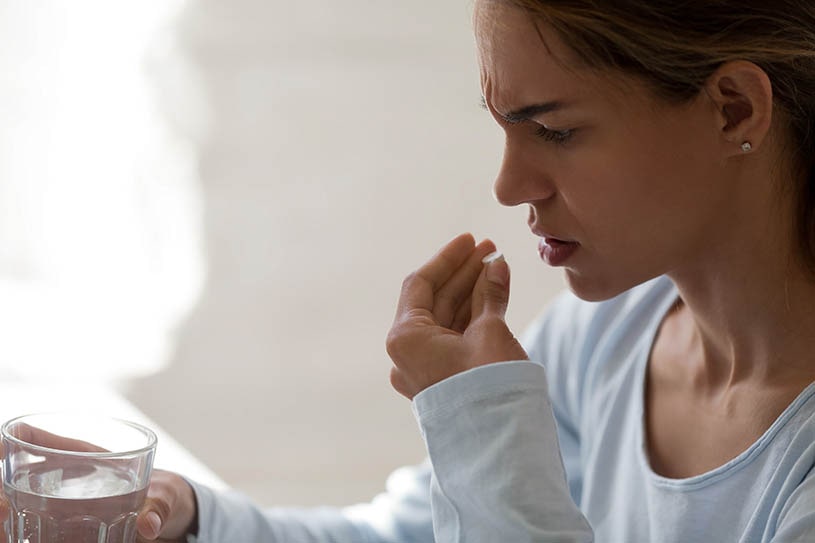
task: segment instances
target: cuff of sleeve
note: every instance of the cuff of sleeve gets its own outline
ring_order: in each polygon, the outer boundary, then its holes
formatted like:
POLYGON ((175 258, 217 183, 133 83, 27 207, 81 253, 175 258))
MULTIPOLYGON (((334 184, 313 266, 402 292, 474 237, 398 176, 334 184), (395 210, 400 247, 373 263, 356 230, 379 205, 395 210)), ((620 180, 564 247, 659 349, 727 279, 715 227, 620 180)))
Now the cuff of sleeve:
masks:
POLYGON ((425 389, 414 397, 412 405, 415 416, 421 420, 429 420, 449 412, 457 408, 503 392, 547 391, 545 371, 542 365, 525 360, 495 363, 477 367, 452 376, 425 389))
POLYGON ((208 521, 215 517, 215 494, 213 490, 192 480, 186 479, 188 483, 193 489, 196 501, 198 524, 198 529, 197 534, 187 536, 187 543, 210 543, 213 541, 211 535, 212 531, 208 525, 208 521))

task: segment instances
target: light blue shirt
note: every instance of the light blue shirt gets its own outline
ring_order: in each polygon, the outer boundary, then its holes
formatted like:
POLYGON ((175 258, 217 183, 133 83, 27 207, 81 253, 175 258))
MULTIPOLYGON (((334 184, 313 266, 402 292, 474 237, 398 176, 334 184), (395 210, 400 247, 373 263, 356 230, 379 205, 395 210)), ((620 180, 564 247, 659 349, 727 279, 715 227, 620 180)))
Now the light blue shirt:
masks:
POLYGON ((643 441, 644 380, 648 358, 660 323, 678 295, 671 281, 661 277, 603 303, 586 303, 567 293, 558 298, 523 339, 531 360, 491 364, 459 374, 428 388, 414 398, 413 407, 428 449, 428 463, 398 470, 388 479, 386 492, 369 503, 342 509, 260 510, 239 494, 221 494, 194 484, 199 505, 200 543, 514 543, 551 542, 645 543, 696 542, 815 542, 815 385, 808 386, 756 443, 726 464, 704 474, 685 479, 668 479, 651 471, 643 441))

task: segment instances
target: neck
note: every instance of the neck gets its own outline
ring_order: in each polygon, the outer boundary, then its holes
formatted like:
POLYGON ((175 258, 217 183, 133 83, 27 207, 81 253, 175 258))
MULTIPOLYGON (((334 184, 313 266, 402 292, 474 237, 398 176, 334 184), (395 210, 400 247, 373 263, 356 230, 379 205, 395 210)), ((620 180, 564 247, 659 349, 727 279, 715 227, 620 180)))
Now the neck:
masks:
POLYGON ((730 240, 707 249, 707 255, 701 255, 693 269, 681 269, 669 274, 677 286, 683 303, 679 310, 687 324, 691 364, 698 379, 709 388, 719 390, 747 382, 768 385, 808 382, 815 380, 815 292, 815 281, 798 262, 791 246, 777 243, 781 239, 791 239, 788 235, 760 228, 751 235, 738 237, 750 241, 741 245, 730 240))

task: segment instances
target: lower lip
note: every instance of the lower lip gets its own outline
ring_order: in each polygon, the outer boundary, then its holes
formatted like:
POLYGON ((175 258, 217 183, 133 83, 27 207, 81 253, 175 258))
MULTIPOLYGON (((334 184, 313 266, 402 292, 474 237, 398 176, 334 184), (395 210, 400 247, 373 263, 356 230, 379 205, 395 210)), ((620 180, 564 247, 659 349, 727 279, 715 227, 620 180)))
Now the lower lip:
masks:
POLYGON ((548 265, 555 267, 564 265, 568 259, 572 256, 579 246, 577 242, 568 242, 550 239, 541 239, 538 248, 540 256, 548 265))

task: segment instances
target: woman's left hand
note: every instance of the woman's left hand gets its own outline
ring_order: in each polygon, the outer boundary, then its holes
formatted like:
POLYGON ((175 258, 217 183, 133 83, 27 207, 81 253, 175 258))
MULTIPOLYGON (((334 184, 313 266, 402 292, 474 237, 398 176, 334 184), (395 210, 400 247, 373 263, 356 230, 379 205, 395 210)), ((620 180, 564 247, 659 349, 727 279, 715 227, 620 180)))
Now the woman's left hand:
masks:
POLYGON ((503 361, 527 359, 527 355, 505 323, 504 319, 509 297, 509 268, 502 256, 485 264, 482 260, 496 250, 493 243, 487 239, 476 245, 471 234, 462 234, 451 241, 423 266, 406 278, 403 284, 395 319, 387 338, 386 347, 394 365, 391 371, 391 383, 397 391, 410 399, 426 388, 458 373, 486 364, 503 361))

